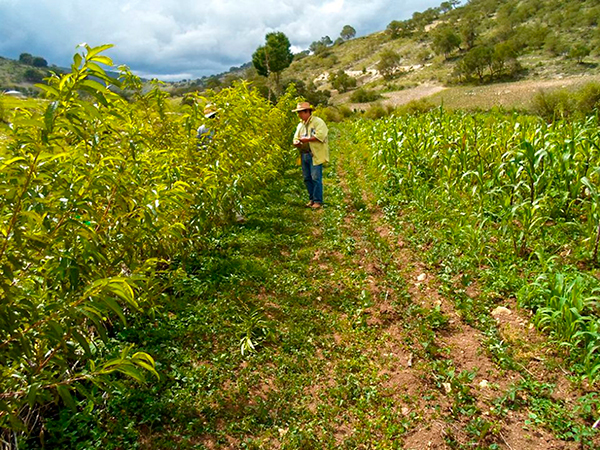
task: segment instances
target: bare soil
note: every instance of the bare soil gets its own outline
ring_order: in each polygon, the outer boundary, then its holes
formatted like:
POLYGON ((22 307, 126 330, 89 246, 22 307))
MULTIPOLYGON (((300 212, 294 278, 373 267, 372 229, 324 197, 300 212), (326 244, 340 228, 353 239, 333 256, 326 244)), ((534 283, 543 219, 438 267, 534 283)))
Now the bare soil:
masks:
MULTIPOLYGON (((479 86, 475 85, 463 86, 445 86, 433 83, 422 83, 415 87, 397 91, 383 93, 382 98, 377 103, 387 107, 395 107, 407 104, 413 101, 428 99, 435 105, 442 104, 449 109, 490 109, 494 107, 511 108, 530 110, 535 96, 542 91, 550 91, 558 89, 577 89, 590 82, 600 82, 600 75, 558 76, 551 79, 531 79, 520 81, 489 84, 479 86)), ((340 95, 334 103, 345 104, 353 110, 367 110, 376 103, 352 103, 349 101, 350 93, 340 95)))

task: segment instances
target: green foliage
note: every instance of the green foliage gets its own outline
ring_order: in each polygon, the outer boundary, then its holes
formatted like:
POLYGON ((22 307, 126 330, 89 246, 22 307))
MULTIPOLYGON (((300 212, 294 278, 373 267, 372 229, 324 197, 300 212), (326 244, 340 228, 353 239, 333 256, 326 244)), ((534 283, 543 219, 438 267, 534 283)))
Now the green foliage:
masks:
POLYGON ((364 114, 366 118, 371 119, 380 119, 388 115, 390 111, 382 106, 381 104, 376 103, 370 107, 364 114))
POLYGON ((48 66, 47 61, 43 58, 38 56, 34 56, 28 53, 21 53, 19 58, 19 62, 36 67, 41 68, 46 67, 48 66))
POLYGON ((333 88, 343 93, 351 89, 356 87, 357 83, 356 79, 347 74, 346 72, 340 69, 340 70, 336 72, 329 75, 329 80, 331 83, 333 88))
POLYGON ((348 106, 342 105, 338 107, 331 106, 324 108, 318 108, 315 113, 319 117, 323 118, 327 122, 340 122, 352 116, 353 114, 352 110, 348 106))
POLYGON ((328 55, 328 49, 333 43, 329 36, 324 36, 318 41, 313 41, 309 46, 309 51, 316 55, 324 57, 328 55))
POLYGON ((266 41, 265 45, 259 47, 252 56, 252 62, 259 75, 267 77, 274 73, 276 87, 279 87, 280 74, 285 68, 289 67, 293 60, 293 54, 291 53, 289 40, 285 34, 281 32, 271 32, 266 35, 265 39, 266 41))
POLYGON ((558 89, 550 91, 542 90, 534 97, 533 102, 534 111, 541 116, 549 120, 564 118, 579 117, 591 114, 600 107, 600 84, 592 82, 585 85, 575 91, 564 89, 558 89))
POLYGON ((551 337, 557 341, 574 361, 580 361, 580 366, 590 379, 596 378, 600 368, 600 332, 597 319, 594 315, 600 304, 596 295, 591 295, 600 291, 600 287, 595 278, 587 278, 581 275, 572 276, 568 274, 558 273, 549 274, 544 273, 530 286, 524 287, 521 294, 523 303, 536 311, 534 321, 538 327, 548 331, 551 337))
POLYGON ((302 97, 312 105, 316 106, 321 105, 328 105, 331 94, 329 90, 317 89, 314 83, 312 82, 305 83, 304 81, 295 79, 289 79, 284 84, 287 90, 288 86, 294 85, 298 96, 302 97))
POLYGON ((405 114, 412 115, 427 113, 435 108, 435 105, 434 105, 426 99, 422 99, 418 100, 412 100, 406 104, 395 107, 394 114, 399 115, 405 114))
POLYGON ((475 42, 479 35, 478 28, 479 23, 480 25, 480 18, 475 14, 467 14, 463 21, 461 22, 459 30, 460 34, 461 42, 464 42, 467 50, 469 50, 475 46, 475 42))
POLYGON ((355 37, 356 33, 356 31, 353 27, 349 25, 345 25, 342 29, 340 33, 340 37, 344 40, 349 40, 355 37))
POLYGON ((432 46, 434 50, 437 54, 442 54, 447 58, 451 52, 460 47, 461 37, 451 28, 445 27, 440 29, 436 29, 433 35, 432 46))
POLYGON ((493 55, 493 51, 490 47, 479 46, 473 48, 467 52, 461 61, 458 68, 459 72, 467 77, 471 77, 472 75, 476 75, 480 81, 483 81, 485 70, 492 66, 493 55))
POLYGON ((406 37, 410 36, 415 26, 409 21, 400 21, 394 20, 387 25, 386 31, 389 35, 391 39, 396 39, 402 37, 406 37))
POLYGON ((42 82, 45 75, 45 74, 35 69, 27 69, 24 73, 24 79, 29 82, 33 82, 37 83, 42 82))
MULTIPOLYGON (((536 323, 566 349, 576 372, 595 380, 599 377, 598 304, 595 294, 597 283, 594 277, 552 278, 553 269, 547 259, 557 259, 560 249, 568 248, 577 254, 573 263, 596 262, 600 208, 598 159, 600 155, 596 141, 598 137, 597 117, 575 122, 558 121, 549 125, 539 118, 493 114, 469 115, 436 110, 419 116, 404 115, 373 122, 356 123, 356 132, 372 150, 372 171, 385 188, 389 201, 402 206, 428 225, 420 229, 424 241, 437 240, 439 253, 447 246, 449 250, 433 257, 443 267, 455 266, 458 273, 463 274, 465 264, 522 267, 537 275, 539 288, 531 289, 537 284, 515 279, 509 291, 523 287, 525 297, 536 302, 522 300, 522 304, 536 312, 536 323), (471 255, 456 258, 457 251, 471 255)), ((569 267, 571 259, 561 262, 569 267)), ((466 303, 473 300, 465 296, 466 303)))
POLYGON ((372 102, 379 99, 381 96, 377 92, 369 90, 365 88, 360 88, 353 92, 350 98, 351 102, 361 103, 365 103, 372 102))
POLYGON ((583 59, 589 55, 591 51, 589 47, 583 44, 578 44, 576 45, 570 49, 569 53, 569 57, 577 60, 578 63, 582 63, 583 59))
POLYGON ((46 67, 48 66, 47 62, 44 58, 40 57, 33 57, 32 64, 35 67, 46 67))
POLYGON ((515 41, 505 41, 496 44, 492 47, 481 45, 471 48, 464 56, 457 65, 456 72, 459 76, 468 80, 475 76, 482 83, 486 77, 491 80, 505 76, 511 76, 518 72, 521 68, 517 60, 517 51, 515 41))
POLYGON ((185 111, 170 111, 166 94, 157 88, 143 93, 141 81, 123 66, 118 80, 107 75, 100 65, 112 65, 112 61, 101 53, 111 46, 86 47, 74 56, 70 74, 51 76, 47 85, 39 85, 49 99, 42 113, 21 109, 11 119, 12 126, 6 148, 0 153, 0 265, 3 275, 0 281, 0 428, 25 432, 36 423, 46 404, 58 401, 73 409, 83 397, 95 402, 89 386, 102 390, 115 386, 118 373, 143 383, 146 372, 158 377, 152 356, 114 339, 114 335, 145 315, 154 315, 168 287, 162 281, 174 259, 183 259, 204 243, 208 231, 234 220, 233 214, 260 192, 262 186, 278 174, 286 160, 295 118, 291 111, 296 100, 291 90, 274 107, 242 82, 211 97, 220 112, 212 145, 199 152, 194 134, 202 113, 195 102, 188 102, 185 111), (131 102, 114 93, 113 86, 131 93, 131 102))
POLYGON ((401 60, 401 56, 396 52, 390 49, 386 49, 380 53, 379 57, 379 61, 376 66, 377 70, 381 73, 384 78, 388 80, 394 77, 397 68, 401 60))
POLYGON ((33 63, 33 57, 31 54, 27 53, 21 53, 19 57, 19 61, 22 63, 30 65, 33 63))
POLYGON ((4 98, 5 98, 4 94, 0 94, 0 123, 6 123, 7 121, 7 110, 6 110, 4 98))

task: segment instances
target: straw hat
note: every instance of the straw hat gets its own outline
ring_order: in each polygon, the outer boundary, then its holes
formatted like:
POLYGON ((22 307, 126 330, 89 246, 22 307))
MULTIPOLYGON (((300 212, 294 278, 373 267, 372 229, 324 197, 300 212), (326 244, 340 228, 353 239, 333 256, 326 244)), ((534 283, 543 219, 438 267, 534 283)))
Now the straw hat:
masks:
POLYGON ((207 119, 208 118, 212 117, 217 114, 217 108, 212 104, 208 104, 204 109, 204 115, 207 119))
POLYGON ((297 108, 291 111, 293 112, 297 112, 307 110, 313 110, 313 108, 310 104, 309 102, 301 102, 297 104, 297 108))

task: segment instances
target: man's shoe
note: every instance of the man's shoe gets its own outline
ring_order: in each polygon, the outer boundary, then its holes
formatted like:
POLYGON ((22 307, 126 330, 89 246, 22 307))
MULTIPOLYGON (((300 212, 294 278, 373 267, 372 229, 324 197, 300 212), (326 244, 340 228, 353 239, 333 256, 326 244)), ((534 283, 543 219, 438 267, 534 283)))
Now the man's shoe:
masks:
POLYGON ((322 204, 314 202, 311 206, 312 209, 320 209, 322 206, 322 204))
POLYGON ((314 203, 312 200, 308 202, 305 206, 306 207, 313 207, 314 203))

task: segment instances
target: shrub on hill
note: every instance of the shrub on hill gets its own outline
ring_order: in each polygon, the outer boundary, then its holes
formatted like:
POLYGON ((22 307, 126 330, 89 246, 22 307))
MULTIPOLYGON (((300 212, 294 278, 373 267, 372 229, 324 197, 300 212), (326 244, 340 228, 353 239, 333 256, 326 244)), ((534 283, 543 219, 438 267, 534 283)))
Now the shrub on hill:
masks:
POLYGON ((331 83, 333 88, 337 90, 342 93, 356 87, 357 83, 356 79, 347 74, 344 70, 340 69, 339 71, 331 73, 329 76, 329 80, 331 83))
POLYGON ((287 91, 290 85, 294 84, 298 95, 302 97, 312 105, 328 105, 331 94, 329 90, 318 90, 313 82, 305 83, 303 80, 291 79, 284 83, 283 90, 287 91))
POLYGON ((574 92, 567 89, 560 89, 552 91, 541 91, 534 97, 533 104, 533 109, 535 113, 549 120, 568 118, 575 116, 583 116, 591 114, 595 111, 600 111, 600 83, 588 83, 578 90, 574 92))
POLYGON ((378 93, 365 88, 360 88, 353 92, 350 98, 352 102, 361 103, 365 103, 372 102, 381 98, 381 95, 378 93))
POLYGON ((315 114, 323 119, 327 122, 340 122, 350 117, 354 114, 352 110, 346 105, 342 105, 339 106, 320 107, 316 109, 315 114))
POLYGON ((24 73, 24 80, 30 82, 38 83, 43 81, 45 74, 36 69, 30 68, 31 69, 27 69, 24 73))
POLYGON ((376 104, 372 106, 365 112, 364 117, 375 120, 380 119, 387 116, 390 112, 390 110, 386 110, 381 104, 376 104))
POLYGON ((393 78, 400 63, 401 57, 398 53, 393 50, 389 49, 384 49, 379 56, 380 59, 376 66, 378 70, 386 80, 393 78))
POLYGON ((394 115, 414 115, 427 113, 436 107, 433 103, 426 99, 420 99, 418 100, 414 100, 404 105, 401 105, 395 108, 394 112, 393 110, 394 115))

